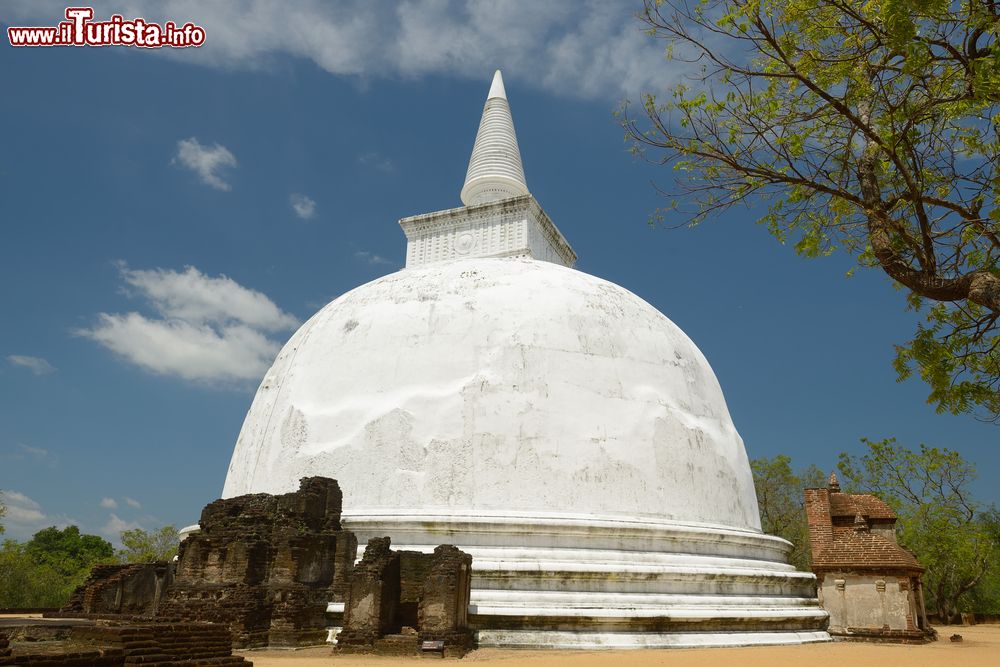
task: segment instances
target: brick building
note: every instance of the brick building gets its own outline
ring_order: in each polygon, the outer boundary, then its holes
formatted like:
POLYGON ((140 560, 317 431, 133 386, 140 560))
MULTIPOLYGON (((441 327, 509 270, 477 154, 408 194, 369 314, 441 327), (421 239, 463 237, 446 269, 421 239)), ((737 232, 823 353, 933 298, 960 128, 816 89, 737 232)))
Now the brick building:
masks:
POLYGON ((924 570, 912 554, 897 543, 895 531, 896 516, 889 506, 874 495, 842 493, 835 474, 831 474, 827 488, 805 489, 805 501, 811 546, 812 568, 817 577, 819 601, 830 614, 828 633, 838 637, 895 641, 927 641, 934 636, 927 621, 920 578, 924 570))

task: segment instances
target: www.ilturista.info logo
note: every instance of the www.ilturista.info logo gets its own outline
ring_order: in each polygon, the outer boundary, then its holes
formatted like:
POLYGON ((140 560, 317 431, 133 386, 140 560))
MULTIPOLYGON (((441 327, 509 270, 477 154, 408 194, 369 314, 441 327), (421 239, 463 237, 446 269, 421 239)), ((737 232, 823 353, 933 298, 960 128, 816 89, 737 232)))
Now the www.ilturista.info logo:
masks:
POLYGON ((8 27, 7 32, 10 44, 15 47, 92 46, 132 46, 144 48, 180 48, 201 46, 205 42, 206 32, 204 28, 189 22, 180 27, 174 21, 168 21, 161 25, 138 18, 127 20, 115 13, 108 21, 92 21, 94 14, 92 7, 68 7, 65 11, 66 20, 53 27, 8 27))

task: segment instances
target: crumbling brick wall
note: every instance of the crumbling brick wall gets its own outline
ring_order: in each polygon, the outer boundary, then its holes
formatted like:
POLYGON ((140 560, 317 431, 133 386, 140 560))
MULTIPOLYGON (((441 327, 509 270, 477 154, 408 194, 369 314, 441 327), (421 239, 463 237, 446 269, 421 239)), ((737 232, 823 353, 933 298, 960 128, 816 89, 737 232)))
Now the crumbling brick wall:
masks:
MULTIPOLYGON (((150 622, 140 619, 136 621, 125 620, 109 621, 71 628, 68 638, 54 642, 25 642, 13 650, 7 646, 7 639, 0 634, 0 665, 16 665, 20 667, 124 667, 128 665, 153 665, 169 667, 249 666, 253 664, 241 657, 232 655, 232 644, 228 629, 225 625, 202 623, 172 623, 150 622)), ((25 626, 19 629, 29 636, 33 635, 33 628, 25 626)))
POLYGON ((471 633, 468 627, 468 609, 471 591, 471 574, 472 556, 450 545, 442 545, 437 547, 430 557, 430 566, 424 578, 418 609, 418 628, 421 641, 444 641, 447 648, 460 648, 463 652, 471 643, 471 633))
POLYGON ((75 590, 69 601, 60 611, 65 614, 82 615, 102 615, 115 614, 155 616, 163 595, 173 580, 173 564, 162 562, 116 565, 98 565, 93 568, 87 580, 75 590))
POLYGON ((395 552, 390 549, 390 538, 370 539, 362 560, 353 571, 345 603, 344 628, 337 638, 337 650, 341 652, 370 652, 400 655, 417 653, 422 642, 437 643, 446 656, 462 656, 472 645, 472 634, 468 627, 467 613, 471 591, 471 556, 450 545, 438 546, 432 554, 408 551, 395 552))
POLYGON ((345 603, 344 618, 344 627, 337 639, 337 648, 343 651, 355 647, 369 647, 380 637, 398 632, 400 628, 397 621, 397 610, 400 598, 400 555, 390 549, 390 537, 369 539, 362 560, 356 564, 352 573, 345 603))
POLYGON ((414 551, 399 551, 400 565, 400 592, 399 603, 396 614, 397 618, 397 624, 401 627, 409 627, 416 628, 418 624, 418 605, 422 595, 424 580, 432 563, 432 559, 425 553, 414 551))
POLYGON ((66 616, 108 617, 136 615, 183 621, 223 622, 230 627, 233 640, 238 647, 299 646, 324 643, 326 636, 326 607, 330 601, 343 601, 358 545, 354 534, 341 528, 342 494, 336 481, 325 477, 302 478, 297 492, 280 495, 256 494, 216 501, 203 508, 199 532, 189 536, 180 547, 175 569, 166 563, 97 566, 59 614, 66 616))
POLYGON ((71 640, 121 649, 124 658, 123 665, 157 664, 194 667, 202 665, 250 665, 244 658, 232 655, 232 643, 230 634, 225 625, 208 623, 143 623, 135 624, 124 622, 119 624, 78 627, 72 630, 71 640))
POLYGON ((230 626, 234 642, 238 647, 297 646, 322 643, 325 639, 325 612, 328 602, 343 600, 357 545, 355 536, 341 527, 341 492, 335 480, 321 477, 303 478, 297 492, 280 495, 256 494, 215 501, 203 509, 199 532, 188 537, 180 546, 175 579, 160 610, 161 617, 222 622, 230 626))

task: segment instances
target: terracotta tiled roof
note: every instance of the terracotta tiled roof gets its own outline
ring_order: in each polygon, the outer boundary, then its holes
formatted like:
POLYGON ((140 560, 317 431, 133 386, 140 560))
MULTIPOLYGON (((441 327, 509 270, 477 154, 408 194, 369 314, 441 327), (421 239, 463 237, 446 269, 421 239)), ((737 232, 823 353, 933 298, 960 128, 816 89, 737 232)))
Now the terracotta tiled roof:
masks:
POLYGON ((886 503, 872 494, 860 494, 830 493, 830 512, 832 517, 844 516, 853 517, 859 514, 868 519, 895 519, 896 515, 886 503))
POLYGON ((877 569, 896 568, 920 571, 924 570, 912 554, 891 540, 869 531, 848 528, 833 531, 832 543, 818 553, 813 553, 813 569, 841 568, 854 569, 877 569))

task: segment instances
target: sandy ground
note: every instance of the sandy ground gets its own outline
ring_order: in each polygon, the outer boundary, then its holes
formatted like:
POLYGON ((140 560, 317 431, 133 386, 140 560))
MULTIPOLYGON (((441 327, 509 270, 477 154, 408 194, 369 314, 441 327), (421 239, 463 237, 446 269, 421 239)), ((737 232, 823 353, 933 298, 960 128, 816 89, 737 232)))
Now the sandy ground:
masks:
MULTIPOLYGON (((482 649, 468 654, 462 661, 479 665, 578 667, 613 665, 707 667, 811 667, 815 666, 868 667, 1000 667, 1000 624, 956 627, 938 627, 940 640, 930 644, 913 646, 844 642, 775 647, 722 648, 619 651, 533 651, 482 649), (962 634, 964 641, 952 644, 948 638, 955 633, 962 634)), ((381 666, 408 664, 427 664, 426 659, 355 656, 333 656, 329 648, 312 648, 295 651, 251 651, 239 653, 253 661, 255 667, 330 667, 381 666)))

